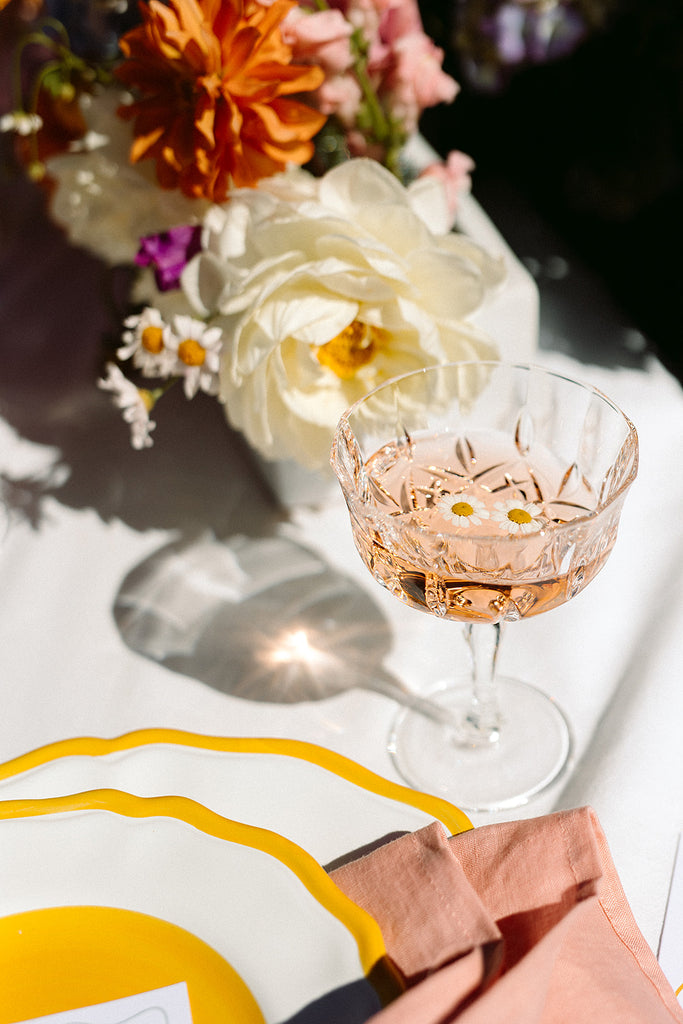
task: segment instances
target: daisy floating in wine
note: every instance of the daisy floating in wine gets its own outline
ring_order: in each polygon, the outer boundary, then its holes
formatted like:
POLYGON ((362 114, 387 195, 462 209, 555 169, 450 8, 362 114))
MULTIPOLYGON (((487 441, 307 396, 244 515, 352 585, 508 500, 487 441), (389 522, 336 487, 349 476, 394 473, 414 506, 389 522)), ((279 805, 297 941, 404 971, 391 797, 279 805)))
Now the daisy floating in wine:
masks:
POLYGON ((557 778, 568 762, 571 747, 569 726, 557 705, 536 688, 514 679, 495 678, 495 664, 502 625, 553 609, 578 595, 603 567, 614 544, 623 503, 637 472, 638 445, 635 427, 614 403, 595 389, 540 368, 471 361, 430 367, 394 379, 369 393, 346 412, 337 429, 331 458, 349 508, 356 548, 376 580, 409 606, 442 618, 465 622, 472 655, 472 685, 464 689, 445 683, 429 696, 441 714, 401 710, 388 745, 398 769, 410 785, 445 797, 472 811, 521 805, 557 778))

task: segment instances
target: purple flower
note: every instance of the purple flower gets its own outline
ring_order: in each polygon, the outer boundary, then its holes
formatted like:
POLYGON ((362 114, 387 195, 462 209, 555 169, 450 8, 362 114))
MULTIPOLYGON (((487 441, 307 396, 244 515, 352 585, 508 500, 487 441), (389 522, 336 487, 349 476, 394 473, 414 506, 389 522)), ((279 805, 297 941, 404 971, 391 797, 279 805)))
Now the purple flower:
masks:
POLYGON ((191 258, 200 250, 201 226, 182 225, 159 233, 146 236, 140 239, 140 247, 135 259, 136 265, 142 267, 153 266, 156 283, 160 291, 167 291, 178 287, 182 271, 191 258))
POLYGON ((508 65, 518 65, 526 61, 539 64, 570 54, 586 35, 586 25, 581 15, 564 3, 529 9, 517 0, 501 3, 493 18, 495 42, 501 62, 508 65))

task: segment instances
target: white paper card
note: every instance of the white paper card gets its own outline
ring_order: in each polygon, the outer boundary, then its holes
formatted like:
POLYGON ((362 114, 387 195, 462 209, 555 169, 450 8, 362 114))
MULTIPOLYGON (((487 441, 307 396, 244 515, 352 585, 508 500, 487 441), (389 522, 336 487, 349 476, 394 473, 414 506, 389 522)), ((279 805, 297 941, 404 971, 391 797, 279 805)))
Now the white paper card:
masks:
POLYGON ((169 986, 97 1005, 65 1011, 32 1019, 21 1024, 193 1024, 186 982, 181 982, 169 986))
POLYGON ((678 996, 679 1001, 683 1006, 683 843, 680 835, 678 844, 665 918, 660 939, 658 958, 661 967, 678 996))

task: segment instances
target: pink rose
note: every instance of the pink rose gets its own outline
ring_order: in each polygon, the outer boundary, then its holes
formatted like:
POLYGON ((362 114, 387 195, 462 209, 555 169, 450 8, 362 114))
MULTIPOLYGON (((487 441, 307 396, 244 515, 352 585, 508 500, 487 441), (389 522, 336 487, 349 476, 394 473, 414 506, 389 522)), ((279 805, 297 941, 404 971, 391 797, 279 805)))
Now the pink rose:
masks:
POLYGON ((376 34, 382 12, 373 0, 332 0, 331 6, 339 10, 354 28, 360 28, 369 40, 376 34))
POLYGON ((317 91, 317 101, 320 112, 329 116, 334 114, 347 129, 354 125, 362 99, 362 92, 356 78, 351 74, 332 75, 326 79, 317 91))
MULTIPOLYGON (((294 61, 318 64, 325 72, 325 81, 316 93, 315 102, 323 114, 337 117, 346 131, 367 132, 358 122, 364 103, 359 82, 354 73, 351 40, 354 30, 361 32, 367 46, 366 70, 371 86, 385 111, 408 135, 416 130, 420 116, 426 107, 454 100, 459 88, 456 82, 442 70, 443 53, 424 32, 417 0, 328 0, 330 8, 321 12, 315 9, 314 0, 299 0, 298 6, 292 8, 283 24, 283 40, 292 46, 294 61)), ((351 152, 363 152, 355 137, 347 141, 351 152)))
POLYGON ((424 31, 419 8, 416 0, 390 0, 383 4, 383 15, 381 21, 381 32, 383 39, 387 42, 392 43, 407 35, 424 31))
POLYGON ((436 162, 426 167, 419 177, 434 177, 441 181, 444 187, 448 209, 452 219, 451 227, 454 221, 461 193, 469 192, 472 184, 470 174, 474 169, 475 165, 471 157, 459 151, 454 150, 449 153, 445 162, 436 162))
POLYGON ((401 122, 408 133, 414 131, 423 110, 440 102, 451 102, 457 94, 459 88, 456 82, 442 70, 443 53, 424 32, 417 0, 332 0, 336 9, 361 30, 368 44, 368 74, 385 107, 401 122))
POLYGON ((382 164, 386 156, 386 152, 384 147, 378 144, 371 144, 360 131, 353 129, 346 134, 345 139, 348 150, 352 157, 364 157, 382 164))
POLYGON ((316 92, 318 110, 329 117, 333 115, 339 119, 345 128, 351 128, 355 123, 362 96, 359 86, 353 75, 334 75, 330 78, 327 78, 323 84, 316 92))
POLYGON ((422 32, 415 32, 396 41, 393 50, 393 67, 386 77, 383 86, 393 113, 402 120, 407 131, 413 131, 423 110, 441 102, 452 102, 459 90, 458 84, 442 70, 443 51, 435 45, 431 39, 422 32))
POLYGON ((281 32, 284 43, 292 47, 295 62, 319 65, 328 74, 335 75, 346 71, 352 64, 350 37, 353 31, 353 27, 338 10, 331 10, 306 13, 300 7, 293 7, 281 25, 281 32))

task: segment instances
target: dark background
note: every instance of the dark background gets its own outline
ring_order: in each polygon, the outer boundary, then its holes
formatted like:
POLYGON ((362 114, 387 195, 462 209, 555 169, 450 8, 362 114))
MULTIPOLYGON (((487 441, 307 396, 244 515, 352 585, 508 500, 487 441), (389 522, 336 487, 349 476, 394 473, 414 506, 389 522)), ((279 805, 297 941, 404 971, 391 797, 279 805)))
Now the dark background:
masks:
POLYGON ((454 3, 421 0, 424 27, 445 51, 445 68, 462 86, 453 104, 427 110, 420 125, 425 136, 441 154, 457 148, 474 158, 473 192, 511 245, 538 278, 543 313, 573 309, 573 329, 594 355, 626 362, 637 360, 644 347, 657 355, 683 380, 681 301, 683 294, 683 3, 679 0, 614 0, 606 3, 568 2, 563 5, 573 18, 572 29, 579 38, 564 42, 565 52, 530 55, 512 64, 496 63, 496 50, 486 32, 486 17, 501 7, 501 1, 454 3), (552 256, 560 256, 550 276, 542 271, 552 256), (565 283, 558 284, 558 266, 565 283))

